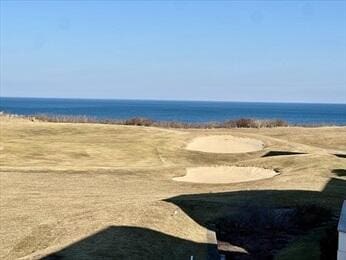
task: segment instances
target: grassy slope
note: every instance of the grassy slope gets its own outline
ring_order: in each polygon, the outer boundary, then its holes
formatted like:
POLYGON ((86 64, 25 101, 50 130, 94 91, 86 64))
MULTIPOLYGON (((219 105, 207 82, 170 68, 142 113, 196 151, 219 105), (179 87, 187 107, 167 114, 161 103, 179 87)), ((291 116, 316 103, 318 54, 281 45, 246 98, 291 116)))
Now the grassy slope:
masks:
MULTIPOLYGON (((32 122, 26 120, 1 118, 0 167, 1 208, 0 215, 0 258, 14 258, 56 251, 81 239, 92 237, 83 243, 78 243, 63 253, 86 258, 110 251, 119 256, 135 251, 140 255, 146 247, 148 256, 154 252, 165 252, 177 258, 185 257, 189 254, 205 256, 206 230, 203 226, 207 221, 237 208, 241 204, 254 202, 263 204, 284 206, 299 203, 317 203, 332 208, 336 213, 346 195, 346 184, 332 172, 332 169, 346 169, 345 160, 329 154, 329 150, 346 150, 346 128, 297 128, 202 130, 173 130, 139 127, 87 124, 63 124, 32 122), (170 179, 175 176, 183 175, 185 167, 216 164, 254 166, 280 169, 281 175, 272 179, 239 184, 217 185, 178 183, 170 179), (246 154, 210 154, 183 150, 185 144, 195 136, 210 134, 228 134, 259 138, 266 143, 265 151, 246 154), (307 155, 271 157, 260 158, 267 152, 272 150, 307 152, 307 155), (93 238, 99 245, 96 250, 85 255, 88 243, 93 243, 93 238), (112 244, 122 244, 121 248, 112 248, 112 244), (185 194, 181 199, 167 201, 185 194), (107 247, 101 245, 106 237, 107 247), (130 232, 134 226, 137 232, 130 232), (127 234, 139 234, 132 237, 127 234)), ((311 236, 282 252, 281 257, 289 257, 296 248, 312 247, 311 255, 318 254, 318 247, 309 245, 315 244, 316 236, 311 236)))

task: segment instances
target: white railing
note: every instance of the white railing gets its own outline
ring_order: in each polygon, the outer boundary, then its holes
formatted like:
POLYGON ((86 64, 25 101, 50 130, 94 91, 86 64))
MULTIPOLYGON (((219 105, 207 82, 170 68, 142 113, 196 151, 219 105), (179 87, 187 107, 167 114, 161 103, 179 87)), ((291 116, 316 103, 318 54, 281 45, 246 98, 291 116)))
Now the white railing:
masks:
POLYGON ((338 247, 337 260, 346 260, 346 201, 344 201, 340 216, 340 217, 338 225, 338 234, 339 232, 338 241, 338 247))

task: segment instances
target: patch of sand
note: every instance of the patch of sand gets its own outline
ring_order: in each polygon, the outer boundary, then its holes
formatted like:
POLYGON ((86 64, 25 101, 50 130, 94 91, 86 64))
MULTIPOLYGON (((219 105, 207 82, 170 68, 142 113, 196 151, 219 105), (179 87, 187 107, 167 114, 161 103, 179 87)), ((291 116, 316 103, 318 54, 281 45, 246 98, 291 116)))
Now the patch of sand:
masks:
POLYGON ((263 142, 259 140, 247 138, 236 137, 229 135, 215 135, 209 136, 198 137, 194 139, 188 144, 186 148, 187 150, 198 151, 213 153, 243 153, 257 151, 262 150, 264 146, 263 142))
POLYGON ((209 183, 213 184, 228 183, 235 183, 252 181, 269 178, 273 177, 279 174, 273 170, 255 167, 247 167, 225 166, 221 166, 217 167, 197 167, 187 168, 185 176, 173 178, 173 180, 177 181, 199 183, 209 183))

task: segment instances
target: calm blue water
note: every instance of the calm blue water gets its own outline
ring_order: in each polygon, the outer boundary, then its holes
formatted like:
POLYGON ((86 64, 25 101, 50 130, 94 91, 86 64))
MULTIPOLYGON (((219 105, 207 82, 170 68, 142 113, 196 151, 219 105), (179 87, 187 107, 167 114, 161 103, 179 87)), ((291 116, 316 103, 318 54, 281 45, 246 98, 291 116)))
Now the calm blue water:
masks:
POLYGON ((0 97, 0 111, 17 114, 26 115, 44 114, 55 115, 84 115, 104 119, 125 119, 133 117, 146 117, 156 120, 169 121, 173 120, 187 122, 199 122, 222 121, 241 118, 241 117, 261 119, 282 119, 291 123, 306 124, 319 124, 324 123, 329 124, 346 125, 346 104, 314 104, 292 103, 267 103, 233 102, 214 102, 192 101, 154 101, 132 100, 103 100, 81 99, 57 99, 35 98, 10 98, 0 97))

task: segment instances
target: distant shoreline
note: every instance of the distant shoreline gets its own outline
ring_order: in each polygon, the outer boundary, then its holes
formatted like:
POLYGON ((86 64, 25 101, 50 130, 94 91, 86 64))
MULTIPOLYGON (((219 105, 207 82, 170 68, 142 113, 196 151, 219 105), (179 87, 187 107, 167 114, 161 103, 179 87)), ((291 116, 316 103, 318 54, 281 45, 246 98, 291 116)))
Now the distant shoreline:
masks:
POLYGON ((193 129, 210 129, 255 128, 293 127, 345 127, 346 125, 324 124, 292 124, 280 119, 271 119, 267 120, 247 118, 242 118, 217 122, 206 122, 202 123, 194 122, 190 123, 178 121, 162 121, 141 117, 137 117, 125 119, 101 119, 93 117, 83 116, 48 115, 43 114, 33 115, 23 115, 7 113, 0 111, 0 116, 2 117, 26 119, 32 121, 59 123, 77 123, 100 124, 118 125, 139 126, 151 127, 170 128, 193 129))
POLYGON ((175 122, 180 125, 211 125, 220 124, 229 121, 236 121, 240 119, 247 119, 265 121, 277 121, 277 119, 285 122, 290 125, 346 125, 346 104, 317 104, 271 103, 260 103, 196 101, 165 101, 131 100, 62 99, 28 98, 10 98, 0 97, 0 111, 10 114, 32 116, 59 117, 59 121, 64 117, 73 118, 67 121, 109 122, 112 121, 127 121, 134 118, 146 118, 146 121, 165 122, 175 122), (88 118, 89 119, 77 120, 75 118, 88 118))

